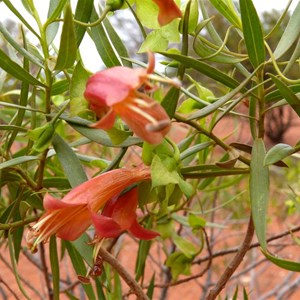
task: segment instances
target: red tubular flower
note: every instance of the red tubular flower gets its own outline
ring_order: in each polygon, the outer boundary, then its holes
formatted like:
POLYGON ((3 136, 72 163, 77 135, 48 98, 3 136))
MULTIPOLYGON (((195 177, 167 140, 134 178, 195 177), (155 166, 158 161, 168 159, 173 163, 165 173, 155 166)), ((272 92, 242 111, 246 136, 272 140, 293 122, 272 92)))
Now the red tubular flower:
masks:
POLYGON ((96 115, 102 119, 92 126, 106 130, 112 128, 117 115, 119 115, 137 135, 146 141, 152 144, 159 144, 170 129, 170 120, 164 109, 154 100, 145 94, 138 91, 144 84, 150 86, 149 79, 155 77, 152 73, 154 69, 154 58, 153 54, 149 54, 149 64, 147 69, 138 68, 134 69, 121 66, 113 67, 97 73, 90 77, 87 83, 84 95, 87 100, 90 104, 90 108, 95 111, 96 115))
POLYGON ((154 238, 159 235, 158 233, 150 230, 144 229, 137 221, 136 211, 138 203, 137 189, 135 188, 118 198, 116 197, 110 200, 105 206, 101 214, 93 214, 93 223, 95 227, 97 235, 100 239, 102 237, 111 238, 119 236, 122 232, 127 230, 133 234, 136 238, 147 240, 154 238))
MULTIPOLYGON (((47 241, 49 237, 55 234, 59 237, 66 240, 76 240, 93 222, 95 214, 109 201, 116 198, 127 187, 140 181, 149 180, 151 176, 149 168, 133 168, 129 169, 121 169, 113 170, 98 176, 78 186, 71 191, 61 200, 54 198, 47 194, 44 199, 44 203, 45 213, 36 224, 32 227, 27 236, 28 245, 35 249, 36 245, 43 241, 47 241)), ((126 204, 127 198, 125 195, 118 198, 124 202, 121 210, 125 211, 130 211, 129 216, 133 217, 132 209, 132 200, 129 196, 128 210, 126 204)), ((121 227, 123 230, 130 229, 128 226, 124 226, 124 220, 121 227)), ((137 228, 132 225, 133 231, 137 228)))
POLYGON ((173 19, 182 17, 182 14, 180 10, 173 0, 151 0, 154 2, 158 5, 159 9, 158 21, 161 26, 163 26, 171 22, 173 19))

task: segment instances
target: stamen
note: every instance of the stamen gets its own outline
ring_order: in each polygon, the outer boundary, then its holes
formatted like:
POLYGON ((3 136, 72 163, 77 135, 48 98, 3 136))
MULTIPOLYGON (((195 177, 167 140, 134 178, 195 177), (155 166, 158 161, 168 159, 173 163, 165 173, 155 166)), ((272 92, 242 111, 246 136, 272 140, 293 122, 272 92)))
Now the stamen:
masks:
POLYGON ((128 107, 130 109, 146 119, 151 123, 154 125, 157 125, 158 123, 158 121, 153 117, 145 112, 139 108, 133 105, 129 104, 126 103, 126 104, 128 107))
POLYGON ((180 88, 181 86, 181 81, 176 77, 169 79, 171 78, 164 78, 154 74, 149 74, 148 73, 147 78, 150 79, 160 82, 165 83, 167 83, 175 87, 180 88))
MULTIPOLYGON (((140 107, 145 108, 151 108, 158 104, 159 103, 154 102, 156 101, 149 103, 142 99, 138 98, 134 98, 132 101, 140 106, 140 107)), ((141 93, 137 93, 138 96, 143 96, 143 94, 141 93)))
POLYGON ((170 120, 166 119, 164 120, 158 121, 157 124, 151 124, 151 123, 146 125, 145 127, 147 131, 154 132, 158 132, 166 128, 171 124, 170 120))

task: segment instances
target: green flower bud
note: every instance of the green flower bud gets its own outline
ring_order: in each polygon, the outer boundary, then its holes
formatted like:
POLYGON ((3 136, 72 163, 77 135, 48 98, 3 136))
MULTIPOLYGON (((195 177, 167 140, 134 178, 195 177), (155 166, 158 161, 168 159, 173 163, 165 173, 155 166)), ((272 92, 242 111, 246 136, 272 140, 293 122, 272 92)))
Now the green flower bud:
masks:
POLYGON ((51 122, 50 122, 41 127, 35 129, 28 132, 28 135, 30 139, 34 141, 34 146, 33 144, 32 150, 38 152, 42 152, 48 148, 52 140, 52 138, 55 132, 55 128, 56 126, 51 122))
POLYGON ((107 0, 106 2, 106 6, 111 8, 111 11, 114 11, 119 9, 123 6, 124 2, 124 0, 107 0))

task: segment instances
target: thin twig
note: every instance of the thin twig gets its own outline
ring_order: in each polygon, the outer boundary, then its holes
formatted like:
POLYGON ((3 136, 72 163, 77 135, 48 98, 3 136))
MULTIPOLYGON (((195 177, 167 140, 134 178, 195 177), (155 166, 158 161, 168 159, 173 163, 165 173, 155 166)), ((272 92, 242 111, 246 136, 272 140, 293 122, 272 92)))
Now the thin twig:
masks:
POLYGON ((2 283, 9 291, 17 300, 19 299, 18 295, 14 292, 14 290, 10 288, 9 284, 7 284, 3 279, 1 275, 0 277, 0 283, 2 283))
POLYGON ((214 300, 220 293, 232 275, 238 267, 242 261, 250 246, 251 246, 251 242, 254 234, 254 226, 252 218, 252 216, 250 216, 247 230, 245 238, 241 246, 235 256, 231 262, 227 267, 215 286, 215 287, 211 289, 206 299, 209 300, 214 300))
POLYGON ((48 296, 49 300, 53 300, 53 291, 50 283, 50 279, 48 275, 48 269, 46 261, 44 245, 42 242, 40 245, 39 243, 40 253, 41 260, 43 267, 43 271, 46 285, 48 293, 48 296))
POLYGON ((100 247, 99 254, 103 260, 110 264, 118 273, 132 290, 135 295, 136 295, 138 300, 149 300, 149 298, 144 293, 141 287, 132 277, 125 269, 116 258, 104 249, 100 247))
MULTIPOLYGON (((292 233, 300 231, 300 226, 298 226, 296 227, 279 234, 274 236, 267 239, 267 242, 270 242, 279 239, 288 235, 292 233)), ((223 256, 235 253, 239 251, 239 249, 237 246, 236 248, 232 248, 230 249, 224 250, 217 252, 212 255, 212 259, 222 256, 223 256)), ((204 257, 199 259, 193 262, 193 264, 200 264, 210 259, 210 256, 206 256, 204 257)), ((248 250, 255 248, 260 246, 259 242, 258 242, 251 244, 248 250)))

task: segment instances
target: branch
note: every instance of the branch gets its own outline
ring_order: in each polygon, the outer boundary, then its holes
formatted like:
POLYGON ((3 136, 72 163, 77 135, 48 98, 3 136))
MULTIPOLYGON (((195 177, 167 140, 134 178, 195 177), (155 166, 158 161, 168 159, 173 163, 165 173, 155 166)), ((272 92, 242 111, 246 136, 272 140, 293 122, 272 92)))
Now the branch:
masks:
POLYGON ((149 298, 144 293, 141 287, 131 276, 119 262, 116 258, 104 249, 100 247, 99 254, 103 260, 110 264, 118 273, 132 290, 139 300, 149 300, 149 298))
MULTIPOLYGON (((199 259, 198 260, 193 262, 195 264, 200 264, 210 259, 211 258, 213 259, 218 257, 223 256, 230 254, 232 254, 238 252, 239 248, 231 248, 233 249, 223 250, 215 253, 211 256, 209 255, 199 259)), ((267 242, 270 242, 281 238, 293 233, 300 231, 300 226, 298 226, 279 234, 274 236, 267 239, 267 242)), ((251 245, 248 250, 255 248, 260 246, 259 242, 258 242, 251 244, 251 245)))
POLYGON ((251 243, 254 233, 254 226, 252 218, 252 216, 250 216, 250 217, 246 234, 245 238, 241 246, 233 259, 227 267, 222 275, 216 284, 214 288, 211 289, 208 296, 207 296, 206 300, 214 300, 220 293, 232 275, 241 263, 245 255, 249 249, 251 245, 251 243))

